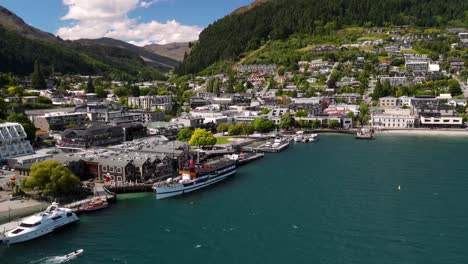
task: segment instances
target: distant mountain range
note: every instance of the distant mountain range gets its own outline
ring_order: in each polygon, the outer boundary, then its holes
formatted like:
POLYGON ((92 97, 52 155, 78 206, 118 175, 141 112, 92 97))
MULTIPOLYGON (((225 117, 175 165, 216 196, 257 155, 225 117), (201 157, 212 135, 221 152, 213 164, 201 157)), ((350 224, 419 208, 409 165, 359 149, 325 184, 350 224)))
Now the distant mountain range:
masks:
MULTIPOLYGON (((183 61, 184 57, 185 54, 189 54, 191 49, 190 45, 191 46, 190 42, 187 42, 183 43, 172 43, 163 45, 155 44, 144 46, 145 49, 151 52, 179 61, 183 61)), ((192 46, 195 42, 192 42, 192 46)))
POLYGON ((152 45, 145 47, 139 47, 126 42, 109 38, 93 39, 82 39, 74 41, 66 41, 50 33, 45 32, 28 25, 20 17, 0 5, 0 72, 9 72, 20 75, 29 75, 33 70, 34 61, 38 60, 45 70, 69 74, 94 74, 107 75, 112 78, 165 79, 161 72, 166 72, 174 68, 183 58, 185 53, 190 51, 188 43, 177 43, 165 45, 152 45))

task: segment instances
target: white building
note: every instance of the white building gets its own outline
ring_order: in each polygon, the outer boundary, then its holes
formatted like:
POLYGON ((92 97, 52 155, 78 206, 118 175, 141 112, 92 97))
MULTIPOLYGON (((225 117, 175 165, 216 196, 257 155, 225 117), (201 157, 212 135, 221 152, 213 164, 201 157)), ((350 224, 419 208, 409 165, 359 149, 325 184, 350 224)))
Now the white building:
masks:
POLYGON ((171 111, 172 107, 172 96, 168 95, 163 95, 165 96, 151 96, 129 97, 128 100, 128 104, 129 106, 147 110, 152 111, 156 111, 154 110, 158 109, 162 111, 167 112, 171 111))
POLYGON ((400 109, 397 111, 387 111, 383 113, 374 113, 371 115, 370 124, 372 127, 387 128, 395 129, 414 128, 418 120, 417 116, 413 115, 409 109, 400 109))
POLYGON ((448 127, 460 127, 463 125, 463 121, 462 117, 445 116, 435 117, 426 117, 422 116, 420 117, 421 125, 423 126, 427 126, 448 127))
POLYGON ((30 143, 26 138, 27 137, 26 133, 21 125, 17 123, 4 123, 0 125, 0 162, 8 158, 28 155, 34 153, 34 151, 30 143))

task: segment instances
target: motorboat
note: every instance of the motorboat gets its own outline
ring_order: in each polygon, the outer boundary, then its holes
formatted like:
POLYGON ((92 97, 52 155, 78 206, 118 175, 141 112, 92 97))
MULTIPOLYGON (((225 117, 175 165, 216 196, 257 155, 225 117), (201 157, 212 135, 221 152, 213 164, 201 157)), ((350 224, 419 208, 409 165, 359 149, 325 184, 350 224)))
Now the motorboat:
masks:
POLYGON ((67 208, 60 208, 58 204, 54 202, 43 212, 34 215, 24 219, 20 223, 17 227, 9 231, 0 234, 0 243, 11 244, 18 243, 34 239, 52 232, 60 228, 75 222, 79 221, 79 219, 71 209, 67 208))
POLYGON ((84 250, 82 249, 77 249, 79 250, 75 250, 75 251, 63 256, 64 257, 62 257, 64 261, 67 261, 75 258, 83 254, 84 252, 84 250))
POLYGON ((309 138, 309 142, 314 142, 318 140, 318 134, 311 134, 309 138))

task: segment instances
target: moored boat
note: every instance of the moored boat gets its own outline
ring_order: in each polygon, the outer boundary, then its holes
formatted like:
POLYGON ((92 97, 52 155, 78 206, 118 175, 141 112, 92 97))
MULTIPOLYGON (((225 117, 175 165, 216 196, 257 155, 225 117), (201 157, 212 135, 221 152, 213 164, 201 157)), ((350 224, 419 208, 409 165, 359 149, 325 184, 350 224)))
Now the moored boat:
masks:
POLYGON ((0 243, 11 244, 18 243, 34 239, 41 236, 48 234, 60 228, 72 223, 79 221, 79 219, 71 209, 65 208, 60 208, 57 203, 52 203, 45 211, 24 219, 17 227, 0 235, 0 243))
POLYGON ((318 140, 318 134, 311 134, 309 138, 309 142, 314 142, 318 140))
POLYGON ((369 128, 362 128, 358 130, 356 135, 356 139, 360 139, 369 140, 374 139, 374 130, 369 128))
POLYGON ((221 181, 236 173, 236 162, 228 159, 222 159, 214 162, 202 165, 195 165, 194 160, 190 160, 189 168, 184 168, 179 171, 179 176, 175 178, 170 178, 163 182, 159 182, 154 185, 153 188, 155 190, 157 199, 162 199, 195 191, 221 181))
POLYGON ((91 212, 103 209, 108 207, 109 206, 108 202, 101 199, 97 199, 89 203, 84 207, 82 209, 83 212, 91 212))

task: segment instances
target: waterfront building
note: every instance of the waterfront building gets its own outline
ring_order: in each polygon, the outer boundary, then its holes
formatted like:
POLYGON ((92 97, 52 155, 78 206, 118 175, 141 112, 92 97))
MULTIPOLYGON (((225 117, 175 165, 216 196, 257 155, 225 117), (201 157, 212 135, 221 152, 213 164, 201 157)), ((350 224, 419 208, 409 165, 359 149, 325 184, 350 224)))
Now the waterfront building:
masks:
POLYGON ((372 127, 387 128, 395 129, 414 128, 417 126, 418 121, 418 117, 414 115, 410 109, 386 109, 383 113, 371 113, 370 124, 372 127))
POLYGON ((35 153, 30 143, 26 138, 27 136, 24 130, 23 126, 17 123, 4 123, 0 125, 0 161, 3 161, 9 158, 23 156, 35 153))
POLYGON ((122 127, 105 125, 99 125, 94 127, 86 128, 66 129, 63 133, 61 142, 59 144, 60 147, 65 148, 88 148, 92 146, 103 146, 113 144, 117 144, 123 142, 125 137, 124 131, 122 127))

